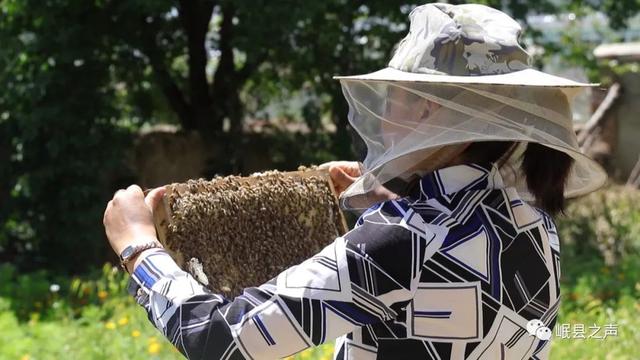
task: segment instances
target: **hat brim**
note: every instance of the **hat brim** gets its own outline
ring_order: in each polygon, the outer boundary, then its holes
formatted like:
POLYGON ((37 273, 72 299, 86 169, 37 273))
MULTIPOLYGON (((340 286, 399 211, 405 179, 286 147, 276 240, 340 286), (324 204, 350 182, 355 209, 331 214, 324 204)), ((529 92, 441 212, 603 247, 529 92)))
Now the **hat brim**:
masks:
MULTIPOLYGON (((597 190, 604 186, 608 179, 606 171, 598 163, 581 152, 573 148, 548 144, 543 145, 554 149, 564 153, 571 157, 574 161, 565 188, 564 197, 568 199, 582 196, 597 190), (582 177, 586 175, 586 179, 582 177)), ((380 165, 366 171, 361 175, 348 187, 339 195, 341 207, 345 210, 363 210, 371 206, 375 202, 380 201, 377 198, 372 201, 368 200, 366 194, 360 193, 355 189, 362 187, 362 182, 383 165, 380 165), (356 206, 352 205, 354 202, 349 198, 355 198, 362 195, 365 195, 356 206)), ((507 186, 516 188, 523 200, 533 202, 535 201, 535 197, 529 192, 525 179, 524 183, 520 178, 518 183, 508 184, 507 186)), ((447 146, 459 144, 455 142, 443 145, 447 146)), ((509 168, 508 173, 512 172, 514 168, 509 168)))
POLYGON ((353 80, 411 82, 441 83, 446 84, 472 84, 495 85, 526 86, 568 88, 581 88, 598 86, 601 84, 595 83, 582 83, 549 74, 533 69, 527 69, 509 73, 496 75, 460 76, 437 74, 407 72, 388 67, 387 68, 367 74, 347 76, 334 76, 333 78, 339 80, 353 80))

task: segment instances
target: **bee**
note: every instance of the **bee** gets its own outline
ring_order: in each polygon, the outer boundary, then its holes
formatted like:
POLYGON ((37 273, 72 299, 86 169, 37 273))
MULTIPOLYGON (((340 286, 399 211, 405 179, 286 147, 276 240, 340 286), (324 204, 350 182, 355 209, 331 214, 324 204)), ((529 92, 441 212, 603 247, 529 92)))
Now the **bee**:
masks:
POLYGON ((300 166, 298 172, 288 173, 272 170, 253 174, 247 177, 233 176, 217 176, 210 180, 200 179, 169 185, 165 199, 170 211, 164 243, 171 253, 190 261, 180 265, 201 283, 213 291, 229 296, 239 295, 244 287, 258 285, 270 280, 283 270, 308 258, 346 231, 346 226, 339 208, 336 196, 332 191, 328 176, 313 175, 301 176, 302 172, 318 170, 314 167, 300 166))

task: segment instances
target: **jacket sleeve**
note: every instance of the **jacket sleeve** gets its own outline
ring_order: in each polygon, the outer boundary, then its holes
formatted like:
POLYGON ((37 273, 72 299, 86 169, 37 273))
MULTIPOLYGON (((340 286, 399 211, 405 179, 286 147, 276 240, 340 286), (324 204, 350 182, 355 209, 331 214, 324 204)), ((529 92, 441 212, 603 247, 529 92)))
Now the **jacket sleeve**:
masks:
POLYGON ((193 359, 221 359, 234 358, 271 359, 289 356, 305 349, 334 339, 364 325, 391 320, 399 316, 413 297, 424 255, 424 239, 413 235, 405 227, 395 224, 359 221, 355 228, 343 236, 338 237, 321 251, 303 262, 284 271, 268 282, 256 287, 245 288, 243 293, 232 300, 211 292, 198 283, 190 274, 181 270, 164 250, 153 250, 136 268, 132 276, 130 291, 147 311, 149 319, 186 358, 193 359))

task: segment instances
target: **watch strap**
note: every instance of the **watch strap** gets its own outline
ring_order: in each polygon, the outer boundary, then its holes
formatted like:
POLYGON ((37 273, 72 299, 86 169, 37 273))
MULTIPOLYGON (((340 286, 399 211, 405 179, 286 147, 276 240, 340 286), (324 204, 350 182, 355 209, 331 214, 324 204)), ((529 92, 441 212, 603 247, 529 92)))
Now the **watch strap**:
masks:
POLYGON ((162 245, 157 241, 152 241, 137 245, 131 245, 124 249, 122 253, 119 255, 120 261, 120 265, 123 270, 127 271, 126 265, 133 259, 142 252, 149 249, 156 248, 162 248, 162 245), (125 252, 129 253, 126 258, 122 257, 125 252))

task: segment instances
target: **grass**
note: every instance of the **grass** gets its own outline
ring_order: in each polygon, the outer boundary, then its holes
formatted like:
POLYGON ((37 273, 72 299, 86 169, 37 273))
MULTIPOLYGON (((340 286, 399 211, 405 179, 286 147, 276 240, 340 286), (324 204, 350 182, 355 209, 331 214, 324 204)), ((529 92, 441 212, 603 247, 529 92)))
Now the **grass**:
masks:
POLYGON ((551 354, 553 359, 607 359, 626 360, 637 359, 640 352, 640 291, 640 258, 634 257, 625 260, 622 264, 614 266, 605 266, 603 260, 597 259, 574 261, 571 266, 564 266, 566 281, 563 282, 561 292, 563 296, 551 354), (562 325, 567 330, 563 339, 562 335, 562 325))
MULTIPOLYGON (((69 280, 61 278, 51 282, 46 272, 18 275, 10 264, 0 265, 0 352, 0 359, 183 359, 182 355, 149 322, 144 311, 125 291, 127 278, 117 268, 107 264, 99 271, 84 279, 76 278, 69 280)), ((332 343, 298 354, 297 359, 329 359, 333 351, 332 343)))

